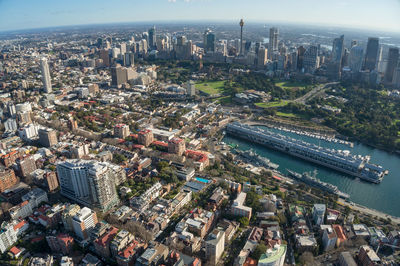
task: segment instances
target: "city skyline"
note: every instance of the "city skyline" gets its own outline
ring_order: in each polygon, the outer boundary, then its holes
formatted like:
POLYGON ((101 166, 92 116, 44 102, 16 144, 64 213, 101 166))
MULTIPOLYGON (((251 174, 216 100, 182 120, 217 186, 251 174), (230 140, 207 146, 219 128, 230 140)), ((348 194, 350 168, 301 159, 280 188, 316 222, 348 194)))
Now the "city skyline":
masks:
POLYGON ((170 21, 180 22, 201 20, 206 21, 233 21, 240 17, 250 22, 263 22, 297 24, 319 24, 317 26, 334 26, 385 31, 400 33, 400 19, 397 14, 400 13, 400 2, 395 0, 388 0, 384 3, 378 4, 371 0, 365 1, 357 0, 350 3, 345 1, 338 2, 334 5, 330 5, 321 1, 311 0, 299 2, 292 0, 278 2, 254 0, 251 5, 247 2, 222 0, 155 0, 146 2, 119 0, 110 2, 106 1, 91 1, 79 2, 75 0, 65 3, 43 0, 32 2, 24 0, 17 1, 1 0, 0 8, 0 31, 4 31, 66 26, 134 22, 170 21))

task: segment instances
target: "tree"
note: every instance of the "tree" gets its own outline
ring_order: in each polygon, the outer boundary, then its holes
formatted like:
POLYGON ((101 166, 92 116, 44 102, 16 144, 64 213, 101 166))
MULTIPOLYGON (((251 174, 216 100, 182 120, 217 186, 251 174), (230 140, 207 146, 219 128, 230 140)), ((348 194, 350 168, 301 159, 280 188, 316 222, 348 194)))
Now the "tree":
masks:
POLYGON ((240 217, 238 221, 239 222, 241 227, 243 227, 243 228, 248 226, 249 224, 249 219, 246 217, 240 217))
POLYGON ((112 161, 117 164, 120 164, 126 161, 128 159, 122 154, 117 153, 113 155, 113 159, 112 161))
POLYGON ((301 255, 299 259, 300 259, 301 266, 302 265, 308 265, 306 266, 316 265, 314 258, 314 255, 310 252, 306 251, 308 252, 305 252, 301 255))
POLYGON ((256 246, 256 247, 250 256, 252 258, 256 260, 259 260, 262 254, 264 254, 266 252, 267 248, 265 245, 265 244, 262 243, 256 246))

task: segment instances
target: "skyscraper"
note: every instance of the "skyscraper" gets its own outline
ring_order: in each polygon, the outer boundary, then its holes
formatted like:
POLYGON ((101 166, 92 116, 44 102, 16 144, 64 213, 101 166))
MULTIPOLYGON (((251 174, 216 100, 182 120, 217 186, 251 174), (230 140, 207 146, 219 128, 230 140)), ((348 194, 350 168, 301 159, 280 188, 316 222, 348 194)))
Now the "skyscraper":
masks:
POLYGON ((318 47, 316 46, 311 46, 305 51, 303 59, 303 67, 305 72, 313 74, 318 67, 318 47))
POLYGON ((356 45, 352 47, 350 51, 349 64, 350 68, 353 73, 359 72, 361 69, 363 61, 363 55, 364 51, 362 47, 357 45, 356 45))
POLYGON ((375 70, 376 66, 377 59, 378 55, 379 47, 379 38, 375 38, 371 37, 367 39, 369 40, 368 41, 366 51, 365 59, 363 68, 364 70, 368 70, 370 71, 375 70))
POLYGON ((336 63, 341 63, 344 51, 344 35, 342 35, 338 38, 335 38, 333 42, 332 55, 332 61, 336 63))
POLYGON ((206 42, 205 45, 205 51, 208 52, 214 52, 215 50, 215 45, 216 47, 215 40, 215 34, 213 32, 209 31, 205 34, 207 35, 204 37, 206 42))
POLYGON ((48 63, 46 58, 44 57, 42 57, 40 61, 41 66, 41 70, 43 85, 44 90, 46 93, 50 93, 52 92, 51 77, 50 75, 48 63))
POLYGON ((119 202, 117 193, 115 187, 125 178, 118 176, 125 173, 117 170, 120 167, 106 163, 102 163, 94 161, 76 160, 68 160, 57 165, 57 173, 59 178, 62 195, 92 208, 98 208, 105 211, 116 205, 119 202))
POLYGON ((156 50, 156 29, 154 25, 153 28, 149 29, 148 31, 149 47, 152 50, 156 50))
POLYGON ((384 78, 386 83, 391 84, 393 80, 393 77, 395 69, 398 65, 399 57, 399 48, 395 47, 397 48, 390 48, 389 51, 388 57, 388 61, 386 69, 384 78))
POLYGON ((269 50, 268 48, 269 56, 267 57, 271 58, 273 53, 278 51, 278 38, 279 32, 278 28, 274 27, 272 27, 271 29, 270 27, 269 38, 269 50))

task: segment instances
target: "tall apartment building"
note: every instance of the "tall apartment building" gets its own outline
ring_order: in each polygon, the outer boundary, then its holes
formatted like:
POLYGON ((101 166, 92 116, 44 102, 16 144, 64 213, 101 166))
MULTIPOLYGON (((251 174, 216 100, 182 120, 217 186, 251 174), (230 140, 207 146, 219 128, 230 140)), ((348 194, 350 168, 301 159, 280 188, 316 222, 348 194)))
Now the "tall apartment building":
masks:
POLYGON ((125 124, 116 124, 114 128, 114 136, 120 138, 124 139, 129 136, 130 132, 129 126, 125 124))
POLYGON ((326 205, 324 204, 314 204, 312 212, 313 216, 314 223, 318 225, 319 225, 323 224, 324 220, 325 213, 326 209, 326 205))
POLYGON ((86 240, 90 237, 90 233, 91 231, 95 226, 98 222, 96 213, 90 209, 86 207, 84 207, 76 213, 76 215, 72 217, 72 226, 75 233, 77 237, 81 240, 86 240))
POLYGON ((49 129, 42 129, 42 128, 38 130, 39 139, 39 143, 43 146, 46 147, 50 147, 56 144, 57 144, 57 134, 55 130, 49 129))
POLYGON ((57 165, 57 172, 59 179, 62 195, 84 205, 94 208, 98 208, 105 211, 116 205, 119 201, 116 189, 116 185, 126 178, 125 172, 119 167, 111 164, 94 161, 78 160, 68 160, 57 165))
POLYGON ((191 79, 189 82, 188 80, 187 87, 187 94, 190 96, 195 96, 196 94, 195 84, 191 79))
POLYGON ((22 177, 26 177, 31 174, 31 173, 37 169, 36 166, 33 156, 25 156, 25 157, 17 159, 17 161, 16 161, 19 171, 20 176, 22 177))
POLYGON ((218 229, 214 229, 208 236, 206 241, 205 242, 205 251, 206 257, 208 260, 209 265, 217 265, 218 262, 224 250, 225 240, 225 232, 221 231, 218 229))
POLYGON ((145 130, 141 130, 143 131, 138 132, 138 143, 143 145, 147 147, 148 146, 154 141, 154 136, 152 131, 147 129, 145 130))
POLYGON ((10 247, 18 240, 17 235, 14 229, 14 227, 13 225, 6 222, 3 222, 1 225, 0 238, 0 252, 3 253, 10 247))
POLYGON ((44 56, 40 61, 42 78, 44 91, 47 93, 51 93, 52 91, 51 77, 50 75, 48 63, 46 58, 44 56))
POLYGON ((18 179, 15 175, 15 174, 14 170, 10 169, 4 169, 0 170, 0 193, 1 193, 10 188, 14 186, 18 183, 18 179))
POLYGON ((66 231, 72 231, 74 230, 73 227, 72 219, 80 210, 81 209, 79 205, 75 204, 69 204, 64 210, 62 214, 62 219, 63 225, 66 231))
POLYGON ((171 153, 177 154, 181 156, 185 151, 185 142, 183 139, 177 138, 172 138, 168 143, 168 152, 171 153))
POLYGON ((380 262, 381 262, 379 257, 376 253, 371 247, 367 245, 364 245, 360 247, 358 255, 358 260, 360 264, 358 265, 367 266, 372 266, 380 264, 380 262))
POLYGON ((44 174, 45 183, 49 192, 51 192, 55 190, 59 187, 59 184, 57 176, 55 172, 49 171, 44 174))

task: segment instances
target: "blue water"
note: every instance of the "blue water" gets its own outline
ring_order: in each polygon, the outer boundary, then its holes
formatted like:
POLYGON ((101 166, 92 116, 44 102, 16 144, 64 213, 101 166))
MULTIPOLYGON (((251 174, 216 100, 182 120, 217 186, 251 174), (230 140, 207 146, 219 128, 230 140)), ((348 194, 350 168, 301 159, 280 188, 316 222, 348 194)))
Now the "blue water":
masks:
POLYGON ((301 173, 308 171, 318 170, 317 178, 321 180, 335 185, 342 191, 350 195, 350 200, 373 209, 379 210, 392 215, 400 217, 400 156, 370 147, 359 143, 355 143, 353 148, 347 145, 329 142, 306 136, 300 136, 294 133, 286 132, 275 129, 268 129, 270 130, 294 138, 299 139, 325 147, 343 150, 348 150, 354 155, 371 155, 370 162, 381 165, 384 169, 389 170, 389 174, 384 177, 383 181, 379 184, 372 184, 324 167, 319 165, 302 160, 269 148, 240 139, 229 136, 224 137, 224 143, 233 143, 238 144, 240 150, 252 149, 260 155, 268 158, 274 163, 280 164, 278 170, 283 173, 287 173, 287 169, 301 173))
POLYGON ((203 183, 207 184, 211 182, 210 180, 198 177, 196 177, 196 180, 203 183))

